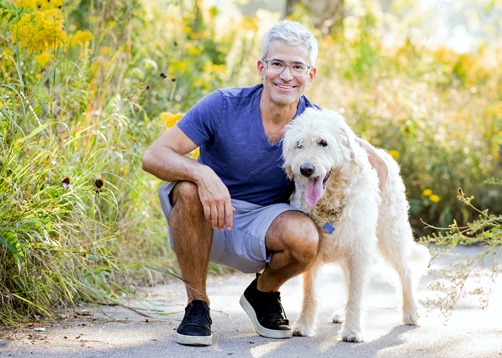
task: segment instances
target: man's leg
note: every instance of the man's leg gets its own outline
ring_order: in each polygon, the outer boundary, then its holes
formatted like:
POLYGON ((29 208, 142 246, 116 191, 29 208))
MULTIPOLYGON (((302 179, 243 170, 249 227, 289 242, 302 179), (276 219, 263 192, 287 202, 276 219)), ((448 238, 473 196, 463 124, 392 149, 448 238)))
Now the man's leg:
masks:
POLYGON ((309 216, 299 211, 287 211, 277 217, 273 222, 266 235, 266 246, 268 251, 272 252, 272 256, 263 273, 258 281, 258 288, 260 291, 273 292, 277 292, 282 285, 291 278, 300 274, 307 270, 312 265, 317 254, 319 239, 319 233, 316 225, 309 216))
POLYGON ((173 244, 173 249, 176 255, 182 273, 182 277, 185 283, 187 292, 188 303, 195 299, 202 300, 209 304, 209 299, 206 292, 206 283, 208 268, 212 235, 211 223, 205 219, 203 209, 198 194, 197 186, 190 182, 180 182, 173 188, 172 197, 172 201, 173 207, 169 222, 173 244))
POLYGON ((186 288, 188 304, 185 310, 185 316, 177 331, 178 343, 190 345, 209 345, 213 342, 210 327, 212 323, 209 312, 209 299, 206 292, 206 283, 212 236, 212 229, 210 224, 205 218, 196 185, 190 182, 178 182, 171 193, 173 209, 170 216, 169 223, 173 245, 173 249, 176 254, 186 288))
POLYGON ((292 336, 292 331, 281 303, 279 289, 286 281, 308 269, 314 261, 317 254, 319 238, 317 226, 309 217, 299 211, 286 211, 278 216, 272 223, 266 234, 266 250, 272 253, 270 262, 266 266, 262 274, 258 276, 247 288, 241 298, 240 303, 253 322, 256 330, 260 335, 271 338, 288 338, 292 336))

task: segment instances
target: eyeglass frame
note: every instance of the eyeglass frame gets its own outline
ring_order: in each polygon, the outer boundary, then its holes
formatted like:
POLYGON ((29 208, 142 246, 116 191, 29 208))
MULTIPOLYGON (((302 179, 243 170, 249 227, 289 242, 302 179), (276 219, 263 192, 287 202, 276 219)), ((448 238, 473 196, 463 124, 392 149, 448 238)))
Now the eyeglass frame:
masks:
POLYGON ((283 70, 280 72, 272 72, 272 73, 277 74, 281 74, 286 70, 284 69, 289 68, 291 74, 296 77, 305 77, 314 66, 305 64, 301 62, 293 62, 292 64, 288 64, 285 62, 281 60, 275 59, 265 60, 267 59, 262 59, 262 60, 266 65, 267 70, 269 70, 269 62, 274 61, 278 62, 283 64, 284 66, 283 70), (301 75, 295 75, 291 67, 291 66, 295 64, 300 65, 300 64, 305 66, 307 67, 305 71, 306 72, 301 75))

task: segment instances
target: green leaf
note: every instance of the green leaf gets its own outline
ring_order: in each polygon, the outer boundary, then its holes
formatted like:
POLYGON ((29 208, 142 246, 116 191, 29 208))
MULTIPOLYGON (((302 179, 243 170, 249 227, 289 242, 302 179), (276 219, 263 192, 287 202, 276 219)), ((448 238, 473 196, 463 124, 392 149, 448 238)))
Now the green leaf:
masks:
POLYGON ((1 233, 0 234, 0 244, 3 244, 16 259, 17 259, 24 256, 24 254, 20 247, 18 239, 16 234, 10 231, 5 231, 1 233))
POLYGON ((50 187, 48 187, 47 189, 46 187, 46 191, 51 197, 55 198, 59 196, 59 193, 57 189, 50 187))

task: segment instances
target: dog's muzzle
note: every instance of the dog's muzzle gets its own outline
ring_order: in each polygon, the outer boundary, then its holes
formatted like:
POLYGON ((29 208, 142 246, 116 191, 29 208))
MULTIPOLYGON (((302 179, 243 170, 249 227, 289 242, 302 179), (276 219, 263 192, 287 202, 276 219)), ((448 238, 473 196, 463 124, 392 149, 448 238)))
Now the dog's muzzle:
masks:
POLYGON ((314 173, 315 169, 315 168, 312 164, 308 163, 307 163, 300 166, 300 173, 304 176, 308 178, 314 173))
POLYGON ((323 194, 327 181, 331 173, 331 170, 327 172, 324 178, 318 176, 314 176, 315 168, 311 163, 307 163, 300 166, 300 173, 308 179, 305 189, 305 199, 308 206, 314 207, 323 194))
MULTIPOLYGON (((315 167, 310 163, 305 163, 307 164, 302 164, 300 167, 300 173, 304 176, 308 178, 312 177, 311 176, 315 171, 315 167)), ((323 180, 323 186, 324 186, 329 178, 330 174, 331 174, 331 170, 327 172, 327 173, 323 180)))

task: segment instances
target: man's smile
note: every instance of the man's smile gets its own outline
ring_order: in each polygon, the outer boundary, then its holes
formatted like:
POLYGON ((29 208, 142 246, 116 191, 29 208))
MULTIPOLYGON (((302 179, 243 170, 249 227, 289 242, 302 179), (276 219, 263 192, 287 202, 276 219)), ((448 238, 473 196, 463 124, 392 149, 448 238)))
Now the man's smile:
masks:
POLYGON ((276 84, 276 88, 277 87, 284 90, 290 90, 295 88, 298 86, 290 85, 280 84, 276 84))

